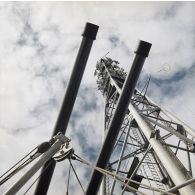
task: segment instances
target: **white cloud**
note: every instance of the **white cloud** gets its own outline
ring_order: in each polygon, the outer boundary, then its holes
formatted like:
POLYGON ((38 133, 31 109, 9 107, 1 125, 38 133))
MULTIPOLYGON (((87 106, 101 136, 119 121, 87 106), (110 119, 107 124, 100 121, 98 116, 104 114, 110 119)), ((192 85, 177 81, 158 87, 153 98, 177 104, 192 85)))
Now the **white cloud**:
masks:
MULTIPOLYGON (((37 144, 50 138, 59 110, 76 56, 85 22, 92 22, 100 26, 97 38, 93 45, 77 100, 73 111, 80 116, 74 121, 75 126, 70 124, 67 132, 69 136, 73 138, 75 149, 80 154, 85 155, 77 134, 82 133, 86 135, 86 147, 93 146, 96 150, 100 147, 103 124, 103 98, 97 88, 93 74, 95 67, 96 61, 108 52, 110 56, 119 61, 126 70, 130 68, 138 40, 142 39, 153 44, 150 55, 144 66, 143 74, 150 74, 154 77, 163 79, 173 77, 179 70, 191 68, 195 60, 194 54, 195 6, 194 2, 86 2, 28 2, 4 3, 0 2, 0 21, 1 25, 0 36, 0 114, 1 141, 0 153, 3 158, 1 165, 0 174, 7 169, 20 157, 37 144), (171 70, 158 72, 165 64, 169 64, 171 70), (93 103, 97 105, 93 110, 86 110, 86 106, 90 107, 93 103), (12 153, 11 157, 5 154, 12 153), (86 94, 83 96, 84 90, 86 94)), ((154 86, 151 96, 157 101, 169 106, 172 111, 177 114, 186 112, 186 107, 193 109, 193 88, 194 78, 189 79, 185 77, 181 82, 183 90, 175 92, 174 99, 167 99, 161 87, 154 86), (178 108, 181 103, 182 107, 178 108)), ((65 178, 61 178, 61 167, 55 176, 58 187, 65 184, 65 178)), ((194 126, 193 113, 188 112, 184 119, 194 126)), ((65 194, 61 191, 56 192, 53 183, 49 194, 65 194)), ((79 169, 80 176, 84 179, 85 169, 79 169)), ((173 81, 172 87, 177 84, 173 81)))

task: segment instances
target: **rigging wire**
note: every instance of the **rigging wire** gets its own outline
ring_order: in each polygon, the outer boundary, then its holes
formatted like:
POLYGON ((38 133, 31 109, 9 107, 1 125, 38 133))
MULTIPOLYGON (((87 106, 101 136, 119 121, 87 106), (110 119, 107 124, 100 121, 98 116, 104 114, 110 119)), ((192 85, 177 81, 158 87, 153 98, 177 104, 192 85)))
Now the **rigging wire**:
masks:
MULTIPOLYGON (((67 189, 66 195, 70 194, 69 193, 68 191, 69 187, 70 175, 71 167, 77 179, 79 184, 81 187, 84 194, 84 195, 86 194, 82 185, 74 168, 69 158, 70 165, 69 168, 68 176, 67 189)), ((24 193, 23 195, 26 195, 27 193, 33 186, 44 173, 50 165, 52 161, 50 161, 50 163, 45 167, 43 171, 33 182, 24 193)))
POLYGON ((27 193, 33 186, 38 180, 45 172, 52 162, 51 160, 46 167, 45 167, 41 173, 34 181, 28 188, 24 193, 23 195, 26 195, 27 193))
POLYGON ((0 185, 4 184, 4 183, 12 177, 22 169, 25 167, 34 160, 49 149, 51 147, 52 141, 51 139, 50 142, 44 142, 37 146, 26 155, 19 161, 7 171, 0 177, 1 179, 4 175, 5 177, 1 180, 0 181, 0 185), (27 158, 23 163, 22 161, 26 158, 27 158), (37 151, 34 153, 33 153, 36 149, 37 151), (9 174, 6 176, 5 176, 8 172, 9 174), (18 167, 15 166, 19 165, 18 166, 18 167), (12 170, 14 168, 16 169, 12 170), (13 171, 11 172, 10 172, 11 170, 13 171), (26 157, 29 156, 28 158, 26 157))
POLYGON ((7 176, 0 181, 0 185, 1 185, 7 181, 8 180, 20 170, 25 167, 28 163, 29 160, 29 162, 31 161, 33 157, 36 153, 31 156, 23 162, 22 161, 33 152, 38 148, 38 146, 36 147, 27 154, 20 160, 10 168, 3 174, 0 176, 0 178, 1 178, 7 174, 8 173, 9 173, 7 176), (14 170, 10 173, 9 172, 14 168, 20 163, 22 162, 22 164, 21 164, 14 170))
MULTIPOLYGON (((96 170, 107 176, 111 177, 115 180, 117 181, 117 180, 123 184, 123 185, 127 185, 125 187, 131 190, 132 191, 142 195, 146 195, 146 194, 140 191, 139 191, 136 189, 128 185, 126 184, 128 183, 123 182, 123 180, 117 177, 119 177, 117 174, 115 178, 114 179, 114 174, 110 172, 100 168, 96 167, 95 168, 96 170)), ((128 179, 127 182, 129 182, 128 179)))
POLYGON ((20 160, 9 169, 3 174, 0 176, 1 179, 4 175, 5 175, 16 166, 21 162, 34 151, 38 148, 38 146, 36 147, 32 150, 20 160))
MULTIPOLYGON (((122 183, 122 184, 126 185, 126 187, 131 190, 137 193, 143 195, 147 195, 134 188, 128 185, 125 184, 127 184, 126 182, 131 182, 137 184, 139 184, 141 188, 141 186, 143 186, 149 188, 151 190, 153 190, 164 194, 171 195, 175 195, 175 194, 162 190, 161 190, 157 188, 146 185, 128 178, 118 175, 117 174, 115 179, 122 183), (127 180, 126 181, 125 183, 123 180, 127 180)), ((107 170, 97 167, 94 166, 89 162, 85 160, 78 156, 79 155, 74 154, 78 159, 79 157, 79 161, 83 161, 81 162, 91 167, 105 175, 113 178, 114 177, 114 173, 111 172, 107 170)))
POLYGON ((26 162, 30 160, 28 159, 25 160, 25 161, 14 170, 4 178, 0 181, 0 185, 2 185, 3 184, 13 176, 24 167, 25 167, 25 165, 29 164, 26 162))
MULTIPOLYGON (((123 177, 119 175, 117 175, 116 178, 116 180, 120 181, 122 184, 126 185, 126 187, 133 191, 138 193, 141 194, 146 195, 146 194, 130 186, 128 186, 126 182, 123 182, 123 180, 127 180, 125 181, 130 182, 137 184, 139 184, 142 189, 143 185, 145 189, 146 186, 148 189, 160 192, 164 194, 171 195, 175 195, 175 194, 164 191, 157 188, 151 187, 147 185, 143 184, 139 182, 137 182, 133 180, 129 179, 125 177, 123 177)), ((113 177, 114 175, 113 173, 97 167, 95 169, 100 172, 108 176, 113 177)))
POLYGON ((75 170, 72 164, 70 158, 69 160, 70 164, 73 171, 76 177, 79 184, 82 189, 84 195, 86 194, 86 193, 81 183, 75 170))
POLYGON ((67 183, 67 190, 66 195, 70 194, 69 193, 68 189, 69 191, 69 185, 70 177, 71 165, 69 164, 68 178, 67 183))
MULTIPOLYGON (((96 167, 95 167, 92 165, 87 161, 78 156, 79 155, 74 154, 76 157, 80 159, 80 161, 83 161, 81 162, 92 167, 96 170, 107 176, 112 177, 113 173, 103 169, 96 167)), ((142 195, 147 195, 145 194, 141 192, 140 192, 134 188, 129 186, 127 186, 127 188, 142 195)), ((118 180, 125 185, 126 183, 119 179, 117 174, 115 179, 114 177, 114 180, 118 180)))
POLYGON ((18 162, 7 171, 0 177, 1 179, 4 176, 10 171, 14 168, 16 168, 4 178, 0 181, 0 185, 1 185, 11 178, 12 177, 18 172, 25 167, 34 160, 49 149, 51 146, 53 140, 52 139, 48 142, 44 142, 37 146, 26 155, 18 162), (30 155, 33 151, 34 151, 37 150, 34 154, 30 155), (23 163, 22 161, 28 156, 29 156, 23 163), (18 165, 18 164, 22 162, 22 164, 18 165), (19 165, 18 166, 18 167, 15 166, 19 165))

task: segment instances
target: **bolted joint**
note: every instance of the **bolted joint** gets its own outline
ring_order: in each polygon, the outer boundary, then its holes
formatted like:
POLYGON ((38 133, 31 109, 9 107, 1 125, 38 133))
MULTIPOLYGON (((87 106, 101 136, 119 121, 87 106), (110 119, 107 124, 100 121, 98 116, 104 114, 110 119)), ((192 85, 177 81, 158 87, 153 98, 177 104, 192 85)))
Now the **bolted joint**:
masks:
POLYGON ((56 141, 58 140, 63 143, 67 143, 67 144, 72 140, 70 139, 64 135, 63 136, 62 132, 58 132, 57 135, 52 138, 53 139, 56 141))

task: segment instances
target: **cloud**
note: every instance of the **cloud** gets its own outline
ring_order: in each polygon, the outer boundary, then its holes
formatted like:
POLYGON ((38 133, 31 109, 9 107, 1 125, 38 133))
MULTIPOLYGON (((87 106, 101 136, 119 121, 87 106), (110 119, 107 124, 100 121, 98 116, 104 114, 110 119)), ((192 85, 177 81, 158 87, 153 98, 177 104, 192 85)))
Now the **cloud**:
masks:
MULTIPOLYGON (((118 61, 128 72, 132 63, 136 46, 140 38, 153 44, 150 55, 145 64, 139 82, 144 83, 148 75, 153 76, 148 95, 160 104, 169 107, 172 112, 184 118, 193 126, 194 108, 193 98, 194 94, 193 85, 194 81, 194 39, 195 21, 194 10, 195 4, 191 2, 32 2, 0 2, 0 21, 1 25, 0 38, 0 111, 1 144, 0 153, 3 159, 0 170, 1 174, 12 165, 33 147, 50 138, 64 95, 81 40, 81 36, 84 26, 87 21, 94 23, 100 26, 96 41, 94 42, 75 105, 66 134, 71 138, 76 152, 80 154, 94 162, 101 146, 103 129, 103 112, 104 100, 97 88, 94 76, 96 62, 109 51, 109 56, 118 61), (162 71, 166 63, 170 67, 168 71, 162 71)), ((56 170, 49 194, 64 194, 68 167, 68 162, 62 162, 56 170)), ((86 168, 80 169, 80 163, 74 163, 85 186, 88 180, 85 176, 90 172, 86 168)), ((71 189, 77 190, 72 186, 77 185, 73 179, 71 189)), ((74 194, 79 194, 80 192, 74 191, 74 194)))

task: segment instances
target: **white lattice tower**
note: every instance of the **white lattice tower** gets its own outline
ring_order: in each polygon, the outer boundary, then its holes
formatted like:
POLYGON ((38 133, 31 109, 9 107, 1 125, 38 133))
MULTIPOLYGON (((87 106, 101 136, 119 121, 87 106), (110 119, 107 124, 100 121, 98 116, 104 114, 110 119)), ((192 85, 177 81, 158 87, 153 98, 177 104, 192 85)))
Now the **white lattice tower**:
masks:
MULTIPOLYGON (((195 159, 194 153, 195 151, 194 143, 195 133, 192 129, 155 103, 146 96, 149 81, 141 92, 135 89, 134 94, 124 120, 109 163, 107 169, 117 174, 134 180, 152 187, 154 187, 165 191, 182 184, 193 177, 193 170, 192 163, 195 159)), ((100 60, 97 64, 95 74, 97 77, 98 88, 102 93, 105 99, 105 134, 116 107, 126 75, 123 69, 118 66, 118 62, 106 57, 100 60)), ((103 195, 109 195, 132 194, 129 190, 115 180, 107 177, 103 179, 103 195)), ((184 187, 174 191, 175 194, 187 195, 191 195, 195 194, 195 183, 193 182, 184 187)), ((134 188, 149 195, 161 194, 156 192, 150 188, 144 188, 138 184, 134 184, 130 182, 129 185, 134 188)))

